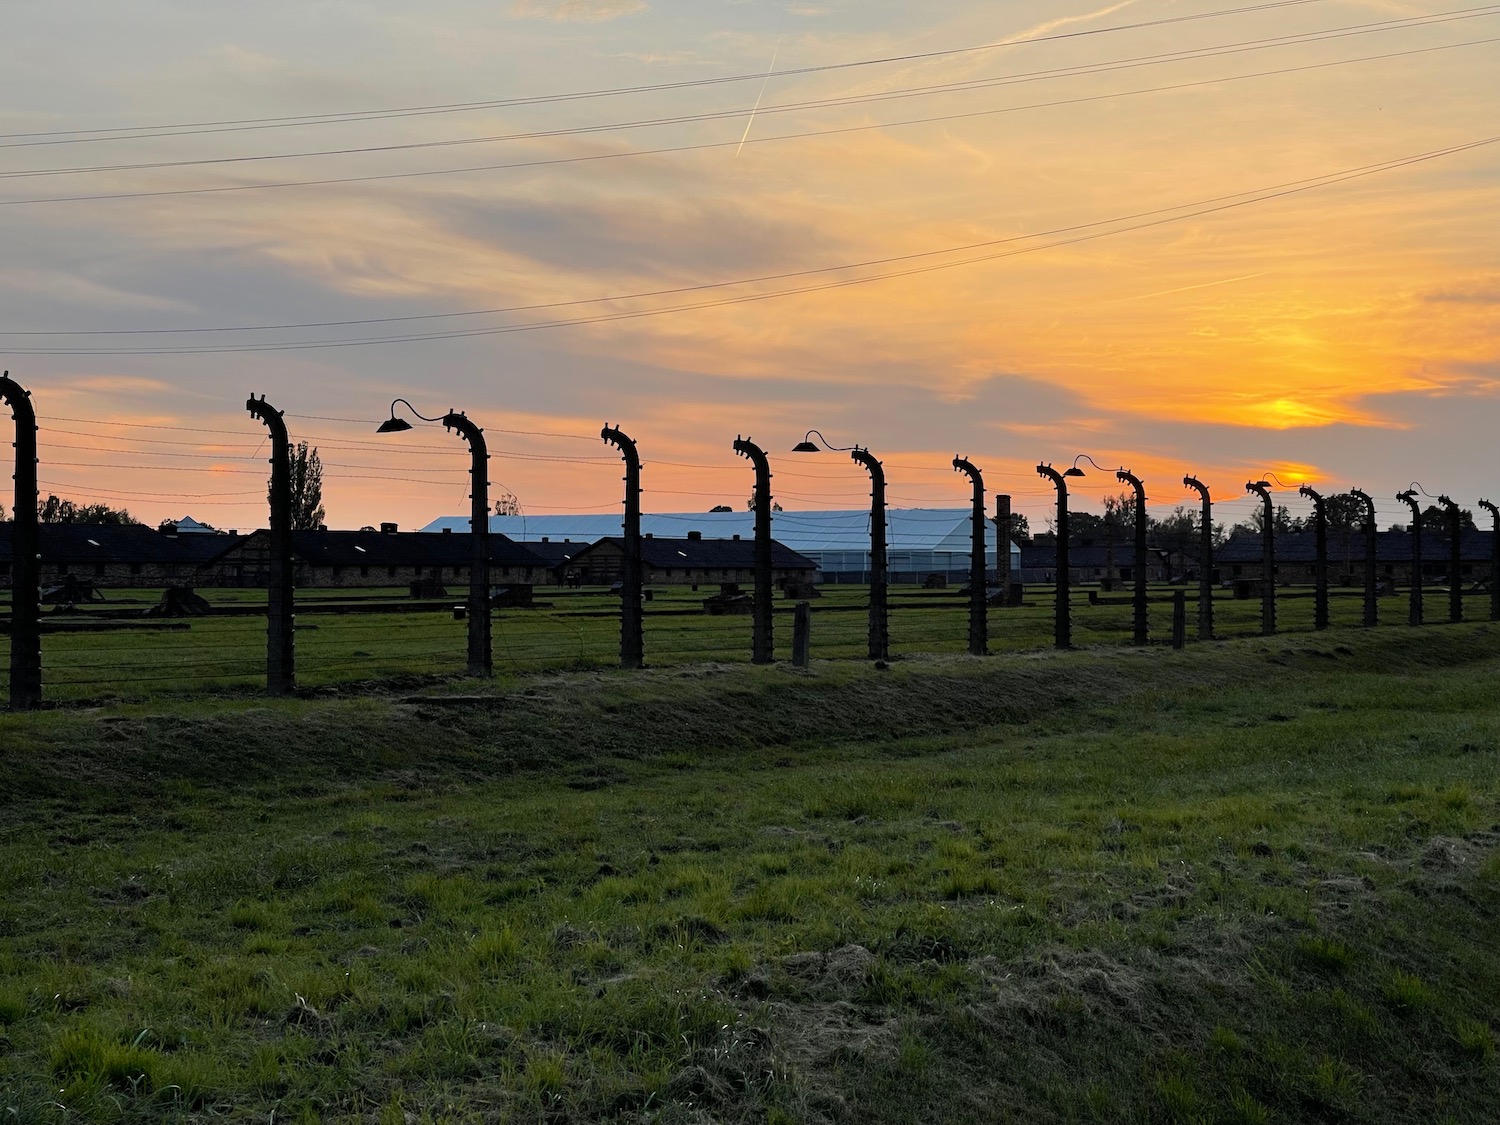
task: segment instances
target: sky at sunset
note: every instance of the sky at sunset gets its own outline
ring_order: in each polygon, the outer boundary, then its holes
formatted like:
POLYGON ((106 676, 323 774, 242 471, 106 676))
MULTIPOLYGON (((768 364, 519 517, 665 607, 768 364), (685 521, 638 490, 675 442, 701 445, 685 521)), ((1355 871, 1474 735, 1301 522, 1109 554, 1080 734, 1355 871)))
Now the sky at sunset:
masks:
MULTIPOLYGON (((1192 471, 1212 487, 1228 523, 1249 515, 1243 482, 1274 471, 1298 514, 1297 484, 1375 494, 1384 524, 1406 514, 1393 495, 1415 481, 1470 508, 1500 488, 1500 4, 1218 0, 935 0, 552 0, 203 3, 12 0, 0 13, 0 364, 32 392, 41 423, 41 492, 127 507, 147 523, 184 515, 240 530, 265 524, 265 430, 243 408, 252 392, 286 411, 292 436, 320 448, 329 526, 425 522, 467 509, 464 444, 438 427, 375 435, 396 395, 430 416, 461 408, 487 429, 494 493, 512 493, 526 513, 618 511, 621 463, 598 430, 616 423, 640 443, 649 512, 744 508, 753 475, 730 445, 745 434, 772 452, 776 497, 787 508, 863 506, 869 481, 846 453, 790 454, 810 426, 836 446, 865 445, 884 461, 894 506, 961 507, 969 490, 950 462, 963 453, 1040 528, 1054 496, 1034 466, 1086 454, 1142 476, 1154 510, 1195 502, 1180 480, 1192 471)), ((1073 490, 1086 509, 1122 486, 1092 470, 1073 490)))

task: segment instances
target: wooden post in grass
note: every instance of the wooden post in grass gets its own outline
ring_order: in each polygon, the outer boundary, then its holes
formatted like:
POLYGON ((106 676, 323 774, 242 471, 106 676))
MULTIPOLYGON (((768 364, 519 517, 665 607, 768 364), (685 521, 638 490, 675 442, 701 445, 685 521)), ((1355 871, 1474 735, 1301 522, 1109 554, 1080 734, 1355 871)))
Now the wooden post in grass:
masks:
POLYGON ((800 601, 795 605, 794 616, 793 651, 792 662, 795 667, 806 668, 810 666, 810 602, 800 601))
POLYGON ((11 407, 15 424, 14 503, 12 536, 10 665, 9 672, 9 706, 12 711, 31 710, 40 706, 42 697, 40 631, 40 585, 36 418, 29 391, 9 378, 8 371, 0 376, 0 399, 11 407))
POLYGON ((295 687, 294 608, 291 525, 292 508, 289 437, 282 412, 270 406, 263 396, 258 400, 252 396, 247 402, 247 411, 267 425, 272 441, 269 499, 269 542, 270 550, 267 613, 267 691, 273 695, 288 695, 295 687))

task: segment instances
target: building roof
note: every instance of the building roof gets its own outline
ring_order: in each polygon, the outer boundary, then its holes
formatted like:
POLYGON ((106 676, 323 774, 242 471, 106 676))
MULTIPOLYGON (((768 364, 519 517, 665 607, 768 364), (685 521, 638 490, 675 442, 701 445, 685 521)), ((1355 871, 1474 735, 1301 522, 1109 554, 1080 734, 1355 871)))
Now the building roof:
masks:
MULTIPOLYGON (((1069 568, 1104 568, 1109 565, 1110 554, 1108 547, 1091 545, 1087 546, 1069 546, 1069 568)), ((1026 570, 1048 568, 1056 565, 1056 544, 1039 545, 1029 545, 1021 548, 1021 565, 1026 570)), ((1115 568, 1134 566, 1134 548, 1131 542, 1118 542, 1113 550, 1113 564, 1115 568)), ((1159 547, 1150 547, 1147 552, 1159 563, 1168 551, 1159 547)))
MULTIPOLYGON (((1215 550, 1215 563, 1259 563, 1262 559, 1262 536, 1257 532, 1238 531, 1215 550)), ((1283 532, 1276 535, 1273 542, 1276 560, 1283 563, 1314 563, 1316 559, 1316 536, 1314 532, 1283 532)), ((1407 531, 1382 531, 1376 533, 1377 561, 1381 563, 1409 563, 1412 556, 1412 535, 1407 531)), ((1343 532, 1331 530, 1327 533, 1327 550, 1330 561, 1343 561, 1347 555, 1357 562, 1364 559, 1365 539, 1363 532, 1349 532, 1347 550, 1343 532)), ((1492 557, 1494 532, 1465 530, 1460 537, 1461 555, 1466 562, 1489 561, 1492 557)), ((1424 531, 1420 540, 1424 562, 1440 562, 1449 558, 1451 551, 1451 537, 1445 532, 1424 531)))
MULTIPOLYGON (((772 526, 775 539, 797 552, 869 551, 869 509, 848 510, 793 510, 772 513, 772 526)), ((931 551, 967 554, 970 548, 971 509, 887 509, 887 540, 891 551, 931 551)), ((530 544, 545 536, 554 542, 563 538, 585 543, 623 535, 623 522, 621 514, 491 516, 490 530, 530 544)), ((690 531, 700 531, 705 538, 730 539, 738 533, 744 541, 754 538, 754 511, 642 514, 641 530, 662 538, 685 537, 690 531)), ((422 532, 467 531, 469 516, 442 516, 422 528, 422 532)), ((988 550, 996 550, 997 536, 992 520, 986 520, 988 550)), ((1012 544, 1013 560, 1019 550, 1012 544)))
MULTIPOLYGON (((39 526, 39 552, 43 563, 76 565, 97 564, 202 564, 241 541, 239 537, 215 533, 183 536, 165 534, 145 525, 102 525, 71 523, 44 523, 39 526)), ((13 522, 0 523, 0 560, 12 560, 13 522)))
MULTIPOLYGON (((472 562, 471 536, 468 532, 436 535, 406 532, 305 530, 292 532, 293 555, 312 565, 335 567, 380 566, 466 566, 472 562)), ((545 568, 548 562, 533 551, 503 535, 491 533, 489 554, 491 566, 545 568)), ((264 537, 270 533, 263 530, 254 534, 264 537)))
MULTIPOLYGON (((642 562, 647 566, 658 569, 683 568, 724 570, 729 569, 752 570, 754 566, 754 539, 662 538, 652 535, 641 539, 642 562)), ((772 569, 796 569, 817 570, 816 562, 774 540, 772 544, 772 569)), ((613 544, 623 551, 623 537, 607 536, 580 553, 582 557, 603 544, 613 544)))

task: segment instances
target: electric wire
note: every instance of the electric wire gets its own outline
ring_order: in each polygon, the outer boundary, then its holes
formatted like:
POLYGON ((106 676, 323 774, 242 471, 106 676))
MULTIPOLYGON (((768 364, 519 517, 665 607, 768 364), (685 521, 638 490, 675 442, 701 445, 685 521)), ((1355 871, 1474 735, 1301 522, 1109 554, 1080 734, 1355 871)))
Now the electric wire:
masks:
MULTIPOLYGON (((1141 231, 1258 204, 1401 169, 1494 145, 1500 138, 1496 135, 1377 163, 1232 195, 1040 232, 878 260, 882 262, 910 261, 998 246, 1012 247, 951 262, 943 262, 763 292, 641 310, 602 313, 590 316, 453 331, 329 340, 175 347, 114 348, 10 348, 11 353, 22 355, 149 355, 245 353, 308 350, 469 338, 616 322, 751 303, 948 270, 1141 231), (1014 244, 1070 231, 1092 232, 1016 248, 1014 244), (1166 216, 1134 221, 1142 216, 1166 216)), ((790 272, 781 277, 809 276, 865 267, 869 262, 790 272)), ((739 280, 691 287, 691 292, 747 284, 739 280)))
MULTIPOLYGON (((189 122, 152 126, 129 126, 0 134, 0 139, 71 137, 155 130, 238 131, 243 128, 287 127, 353 121, 585 100, 765 80, 763 72, 565 93, 375 110, 358 110, 324 114, 189 122)), ((1019 46, 1075 39, 1325 2, 1321 0, 1275 0, 1271 2, 1174 17, 1013 40, 804 67, 784 69, 773 76, 780 79, 866 67, 928 60, 1019 46)))
MULTIPOLYGON (((795 112, 860 105, 1100 73, 1248 52, 1486 17, 1500 12, 1500 5, 1487 5, 1482 8, 1361 24, 1315 32, 1266 38, 1205 48, 1195 48, 1102 63, 1089 63, 1044 71, 925 86, 758 106, 755 116, 774 116, 795 112)), ((502 134, 303 151, 97 165, 0 171, 0 180, 229 165, 275 161, 412 151, 592 135, 744 118, 747 110, 739 108, 502 134)))
MULTIPOLYGON (((722 141, 538 159, 453 168, 257 183, 0 200, 0 207, 120 200, 338 185, 535 168, 657 155, 670 155, 741 147, 738 141, 722 141)), ((1358 63, 1394 59, 1498 42, 1500 38, 1483 38, 1448 44, 1178 83, 1011 106, 750 138, 744 144, 764 144, 981 118, 1003 114, 1092 103, 1120 98, 1204 87, 1259 78, 1309 72, 1358 63)), ((23 178, 40 175, 74 174, 74 170, 32 170, 14 174, 23 178)), ((296 154, 258 158, 223 158, 222 162, 294 158, 296 154)), ((341 149, 305 155, 343 155, 341 149)), ((116 170, 102 167, 75 171, 116 170)), ((169 162, 155 167, 182 166, 169 162)))

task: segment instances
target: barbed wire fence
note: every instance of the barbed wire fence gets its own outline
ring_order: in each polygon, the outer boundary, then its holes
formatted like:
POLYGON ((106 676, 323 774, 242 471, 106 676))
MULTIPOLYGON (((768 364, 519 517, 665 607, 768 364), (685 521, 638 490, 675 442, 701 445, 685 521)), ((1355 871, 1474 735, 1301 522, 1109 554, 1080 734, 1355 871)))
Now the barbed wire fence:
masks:
MULTIPOLYGON (((267 595, 264 588, 202 586, 208 611, 192 618, 153 618, 145 615, 161 598, 162 586, 108 587, 108 602, 35 612, 37 641, 33 654, 27 636, 27 599, 14 596, 28 568, 11 564, 0 648, 11 670, 11 708, 172 695, 254 695, 268 689, 267 595)), ((221 524, 255 526, 264 514, 267 436, 245 429, 172 426, 66 416, 35 430, 41 440, 36 487, 79 491, 110 503, 175 498, 212 512, 221 524), (183 473, 205 476, 205 461, 218 488, 192 484, 180 492, 78 484, 75 475, 148 469, 171 480, 183 473)), ((399 688, 464 679, 467 622, 456 597, 412 599, 408 590, 392 587, 310 586, 298 589, 288 623, 298 691, 318 693, 365 687, 399 688)), ((494 672, 502 676, 617 667, 620 652, 621 598, 607 587, 573 588, 538 586, 535 606, 491 611, 494 672)), ((468 473, 453 444, 372 440, 377 420, 288 414, 297 424, 318 423, 296 436, 331 452, 327 466, 346 478, 378 482, 394 494, 456 501, 468 491, 468 473)), ((714 613, 704 602, 718 583, 706 587, 664 584, 651 587, 641 624, 648 670, 751 662, 752 616, 714 613)), ((966 653, 968 602, 962 591, 894 585, 889 603, 892 657, 966 653)), ((869 591, 829 582, 811 604, 812 652, 818 660, 864 660, 869 591)), ((996 655, 1049 648, 1054 607, 1052 587, 1032 581, 1020 603, 989 614, 989 650, 996 655)), ((613 471, 620 458, 607 450, 539 452, 535 442, 598 442, 598 435, 494 429, 493 461, 613 471)), ((1131 644, 1131 599, 1093 588, 1085 576, 1070 598, 1069 613, 1079 646, 1131 644)), ((857 466, 798 466, 776 470, 791 486, 777 498, 808 503, 867 500, 857 466)), ((892 461, 906 484, 890 495, 898 504, 962 507, 965 491, 948 466, 892 461)), ((744 465, 643 460, 641 466, 690 469, 702 483, 698 490, 647 489, 654 494, 720 500, 751 493, 744 465)), ((1258 635, 1256 600, 1222 589, 1215 594, 1216 639, 1258 635)), ((1280 632, 1311 631, 1315 626, 1311 586, 1276 589, 1280 632)), ((1329 601, 1332 627, 1359 626, 1362 586, 1334 584, 1329 601)), ((1149 599, 1150 635, 1160 645, 1171 635, 1172 589, 1154 582, 1149 599)), ((773 607, 776 654, 784 663, 790 655, 794 598, 780 598, 773 607)), ((1025 474, 993 472, 1006 494, 1035 504, 1051 491, 1025 474)), ((1212 503, 1216 522, 1242 523, 1260 503, 1255 496, 1229 495, 1212 503)), ((1291 493, 1277 493, 1292 519, 1308 520, 1315 506, 1291 493)), ((1394 498, 1376 501, 1377 520, 1388 524, 1402 519, 1405 507, 1394 498)), ((1089 503, 1118 490, 1114 480, 1100 479, 1077 491, 1089 503)), ((782 528, 807 530, 810 518, 794 510, 775 513, 782 528)), ((1193 506, 1194 498, 1173 491, 1155 505, 1161 511, 1193 506)), ((1340 556, 1321 563, 1353 574, 1358 566, 1340 556)), ((25 394, 6 376, 7 403, 25 394)), ((618 504, 599 504, 572 509, 608 513, 618 504)), ((1386 611, 1382 623, 1403 624, 1404 614, 1386 611)), ((1184 588, 1190 613, 1198 591, 1184 588)))

